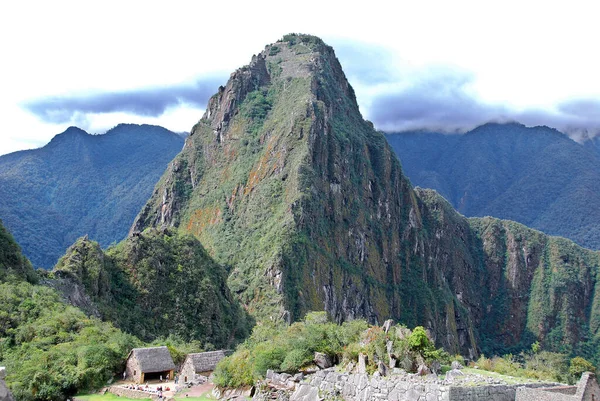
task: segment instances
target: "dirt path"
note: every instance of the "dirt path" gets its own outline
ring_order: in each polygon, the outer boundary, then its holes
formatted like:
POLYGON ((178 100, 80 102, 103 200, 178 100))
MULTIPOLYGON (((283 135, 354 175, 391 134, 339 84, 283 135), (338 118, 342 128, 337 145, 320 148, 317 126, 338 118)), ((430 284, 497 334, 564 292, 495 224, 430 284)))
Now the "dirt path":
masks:
POLYGON ((190 397, 198 397, 206 394, 211 392, 215 386, 212 382, 206 382, 206 383, 199 385, 191 387, 189 391, 184 394, 188 395, 190 397))

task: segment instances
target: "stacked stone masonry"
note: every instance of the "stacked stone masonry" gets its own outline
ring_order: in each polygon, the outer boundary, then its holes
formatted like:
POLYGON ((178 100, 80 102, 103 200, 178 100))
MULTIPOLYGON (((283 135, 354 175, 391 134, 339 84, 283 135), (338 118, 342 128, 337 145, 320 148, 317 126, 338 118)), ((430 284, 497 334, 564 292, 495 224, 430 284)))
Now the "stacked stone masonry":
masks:
MULTIPOLYGON (((289 401, 316 401, 333 399, 337 400, 356 401, 384 400, 399 401, 514 401, 518 389, 523 387, 532 389, 544 387, 548 387, 549 383, 535 383, 512 385, 495 384, 491 385, 457 385, 432 375, 428 377, 420 377, 406 374, 394 375, 387 377, 370 376, 366 374, 339 373, 332 369, 320 370, 303 381, 286 374, 268 373, 267 380, 270 386, 281 389, 287 389, 292 392, 289 401)), ((545 399, 523 398, 532 401, 545 401, 545 399)), ((259 401, 263 395, 257 394, 254 399, 259 401)))

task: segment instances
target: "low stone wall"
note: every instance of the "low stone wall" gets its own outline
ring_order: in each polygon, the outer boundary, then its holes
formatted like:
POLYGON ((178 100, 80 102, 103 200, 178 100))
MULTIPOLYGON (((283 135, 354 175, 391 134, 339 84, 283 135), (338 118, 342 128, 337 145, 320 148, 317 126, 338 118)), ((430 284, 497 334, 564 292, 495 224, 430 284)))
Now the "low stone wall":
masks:
POLYGON ((549 388, 539 388, 535 389, 527 388, 519 388, 517 391, 515 401, 589 401, 600 400, 600 387, 594 374, 590 372, 584 372, 577 385, 578 386, 564 386, 549 388))
POLYGON ((109 392, 122 397, 137 399, 148 399, 157 400, 159 399, 157 394, 154 394, 143 391, 130 389, 118 386, 112 386, 108 388, 109 392))

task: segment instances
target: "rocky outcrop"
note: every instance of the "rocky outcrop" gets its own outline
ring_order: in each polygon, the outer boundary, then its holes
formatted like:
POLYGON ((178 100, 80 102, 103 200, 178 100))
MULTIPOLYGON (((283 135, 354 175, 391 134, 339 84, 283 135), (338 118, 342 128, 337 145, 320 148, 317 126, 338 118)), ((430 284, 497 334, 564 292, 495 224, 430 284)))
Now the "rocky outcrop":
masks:
POLYGON ((6 375, 6 372, 4 367, 0 367, 0 401, 14 401, 13 397, 4 380, 6 375))
POLYGON ((353 92, 333 51, 319 39, 308 35, 288 35, 282 40, 265 48, 248 66, 238 70, 209 102, 209 107, 188 138, 181 154, 176 157, 132 227, 132 234, 146 227, 174 226, 194 234, 216 260, 229 268, 229 288, 258 319, 295 321, 311 310, 325 310, 338 322, 361 317, 377 324, 391 317, 409 326, 423 325, 437 344, 452 352, 475 358, 483 338, 507 347, 523 345, 537 335, 543 341, 549 331, 560 326, 558 339, 576 345, 595 324, 596 308, 591 308, 596 269, 600 266, 597 255, 566 243, 496 220, 491 226, 505 227, 492 231, 461 215, 433 191, 414 190, 384 137, 362 118, 353 92), (573 283, 584 283, 585 295, 576 299, 562 291, 553 300, 543 327, 534 329, 536 275, 541 267, 551 276, 556 270, 574 273, 573 283), (572 256, 564 269, 551 248, 559 254, 568 249, 572 256), (573 321, 559 320, 570 311, 577 317, 573 321), (494 322, 495 317, 507 324, 500 331, 494 322), (507 308, 500 307, 498 299, 506 301, 507 308))
POLYGON ((227 287, 225 269, 213 261, 195 237, 164 228, 146 230, 131 236, 117 246, 105 251, 100 248, 99 244, 84 237, 73 244, 45 280, 45 284, 58 290, 67 302, 80 308, 88 314, 111 322, 117 327, 146 341, 151 341, 160 336, 176 335, 183 339, 205 342, 218 346, 229 346, 246 337, 252 324, 251 320, 227 287))

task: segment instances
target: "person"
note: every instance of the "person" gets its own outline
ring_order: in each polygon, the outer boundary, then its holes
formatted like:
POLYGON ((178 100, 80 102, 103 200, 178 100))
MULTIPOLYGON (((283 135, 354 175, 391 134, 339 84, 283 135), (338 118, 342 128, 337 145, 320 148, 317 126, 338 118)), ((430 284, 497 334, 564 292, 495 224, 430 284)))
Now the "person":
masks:
POLYGON ((161 374, 160 376, 160 382, 164 381, 163 380, 163 376, 161 374))
POLYGON ((178 375, 175 375, 174 383, 177 384, 178 384, 178 377, 179 379, 178 375))
POLYGON ((126 380, 126 376, 127 374, 125 370, 123 373, 123 378, 124 382, 126 380))

